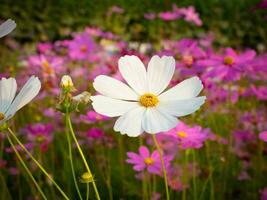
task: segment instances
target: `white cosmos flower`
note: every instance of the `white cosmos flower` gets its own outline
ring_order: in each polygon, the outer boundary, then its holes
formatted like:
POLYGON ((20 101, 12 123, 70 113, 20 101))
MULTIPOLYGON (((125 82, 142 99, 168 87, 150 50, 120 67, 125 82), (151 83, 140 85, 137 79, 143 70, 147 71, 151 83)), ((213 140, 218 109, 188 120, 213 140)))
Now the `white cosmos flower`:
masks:
POLYGON ((13 20, 9 19, 7 20, 3 23, 0 25, 0 38, 8 34, 15 29, 16 25, 16 24, 13 20))
POLYGON ((144 132, 152 134, 167 131, 173 128, 177 125, 178 121, 177 117, 188 115, 196 111, 205 102, 206 96, 197 97, 201 91, 203 87, 202 83, 198 77, 193 77, 185 80, 169 90, 165 91, 175 71, 175 61, 173 57, 165 56, 161 57, 157 56, 153 56, 149 62, 147 70, 138 57, 134 56, 124 56, 119 59, 119 69, 122 76, 128 84, 127 85, 117 80, 104 75, 97 76, 94 81, 94 87, 101 95, 91 96, 92 105, 96 112, 111 117, 119 117, 115 123, 114 130, 133 137, 137 136, 144 132))
POLYGON ((17 84, 15 79, 13 78, 2 78, 0 81, 0 124, 1 124, 13 117, 16 112, 21 108, 27 104, 39 93, 41 86, 41 84, 38 78, 34 76, 32 76, 26 83, 22 88, 16 97, 15 97, 17 89, 17 84))

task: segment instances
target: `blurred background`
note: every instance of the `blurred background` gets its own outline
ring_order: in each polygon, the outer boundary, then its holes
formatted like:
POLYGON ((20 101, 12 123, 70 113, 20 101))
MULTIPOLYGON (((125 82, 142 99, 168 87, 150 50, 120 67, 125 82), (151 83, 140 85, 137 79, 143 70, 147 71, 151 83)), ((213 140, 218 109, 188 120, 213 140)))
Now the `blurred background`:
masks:
POLYGON ((266 35, 267 31, 266 24, 267 16, 266 5, 258 0, 182 0, 175 1, 169 0, 155 0, 151 1, 147 0, 110 0, 79 0, 78 2, 74 0, 27 0, 23 1, 19 0, 0 0, 0 19, 12 18, 20 25, 12 35, 21 42, 36 41, 51 41, 68 37, 70 32, 74 30, 80 30, 87 26, 96 26, 101 28, 105 31, 109 31, 122 36, 127 41, 133 40, 155 42, 159 41, 163 37, 196 37, 208 31, 212 31, 217 38, 216 43, 232 47, 245 46, 255 48, 261 51, 265 49, 267 39, 266 35), (172 10, 174 4, 180 7, 194 6, 200 15, 203 25, 199 27, 186 23, 180 19, 167 22, 159 19, 153 20, 145 19, 145 14, 153 14, 157 15, 158 13, 172 10))

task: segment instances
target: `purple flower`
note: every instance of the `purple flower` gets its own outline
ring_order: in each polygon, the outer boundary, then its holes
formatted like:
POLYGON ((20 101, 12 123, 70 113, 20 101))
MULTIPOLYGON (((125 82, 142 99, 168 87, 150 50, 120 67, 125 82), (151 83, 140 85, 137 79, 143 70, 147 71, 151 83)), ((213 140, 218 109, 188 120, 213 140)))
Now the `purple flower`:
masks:
POLYGON ((259 138, 264 141, 267 142, 267 131, 264 131, 259 134, 259 138))
POLYGON ((182 122, 179 122, 177 126, 173 129, 169 130, 171 131, 166 132, 166 134, 172 136, 177 140, 178 144, 181 149, 189 149, 193 148, 198 149, 202 147, 204 142, 208 139, 208 135, 207 131, 202 131, 202 129, 200 126, 196 126, 192 128, 188 127, 187 125, 182 122))
POLYGON ((100 139, 104 137, 104 133, 100 128, 96 128, 94 127, 90 129, 87 131, 87 137, 89 138, 96 139, 100 139))
POLYGON ((46 42, 48 43, 38 43, 37 45, 37 49, 41 54, 45 53, 43 54, 50 52, 52 50, 53 46, 53 44, 51 43, 46 42))
POLYGON ((261 200, 267 200, 267 187, 265 188, 261 191, 261 200))
POLYGON ((150 13, 145 13, 144 16, 145 19, 150 20, 154 20, 156 18, 156 14, 152 12, 148 12, 150 13))
POLYGON ((175 12, 165 11, 167 12, 163 12, 159 13, 159 18, 160 18, 165 21, 172 21, 180 18, 180 15, 175 12))
POLYGON ((94 49, 95 48, 95 44, 92 39, 91 39, 89 34, 86 33, 83 33, 75 35, 74 39, 72 40, 68 43, 69 55, 71 59, 76 60, 89 60, 89 57, 91 53, 94 49))
POLYGON ((257 87, 253 85, 252 84, 251 89, 254 94, 258 99, 259 100, 267 100, 267 87, 265 86, 261 86, 257 87))
POLYGON ((243 53, 238 53, 234 50, 231 48, 226 48, 224 54, 222 55, 218 55, 212 54, 209 58, 202 60, 198 61, 197 65, 200 65, 208 67, 207 71, 206 72, 203 76, 203 78, 220 79, 226 80, 228 81, 239 80, 241 77, 241 75, 245 70, 247 66, 247 62, 252 60, 255 56, 256 55, 255 51, 251 50, 248 50, 243 53))
MULTIPOLYGON (((138 172, 147 169, 148 172, 152 174, 156 174, 161 175, 162 172, 161 167, 161 163, 159 154, 156 150, 151 153, 153 154, 150 154, 148 147, 142 146, 139 148, 139 154, 132 152, 128 152, 127 154, 128 158, 126 161, 126 162, 134 165, 133 169, 138 172)), ((164 157, 164 163, 165 161, 166 169, 170 164, 170 162, 172 158, 173 157, 167 156, 164 157)))
POLYGON ((42 151, 47 151, 48 144, 51 143, 53 137, 52 135, 53 127, 51 124, 47 124, 37 123, 36 124, 30 125, 29 124, 26 128, 27 133, 26 131, 29 140, 34 143, 40 145, 41 152, 42 151))
POLYGON ((104 121, 109 119, 108 117, 104 116, 93 111, 89 111, 85 114, 87 115, 81 115, 80 118, 83 122, 89 123, 94 122, 99 122, 104 121))
POLYGON ((64 62, 62 58, 61 57, 53 56, 47 56, 42 54, 40 55, 29 56, 28 63, 30 68, 32 72, 31 73, 41 74, 41 76, 45 79, 51 78, 55 78, 57 74, 63 73, 65 71, 64 62))
POLYGON ((200 18, 199 19, 199 14, 196 12, 194 7, 192 6, 187 7, 189 8, 182 8, 180 9, 180 13, 184 15, 184 17, 185 21, 194 23, 195 24, 198 26, 201 26, 202 24, 202 22, 200 18))

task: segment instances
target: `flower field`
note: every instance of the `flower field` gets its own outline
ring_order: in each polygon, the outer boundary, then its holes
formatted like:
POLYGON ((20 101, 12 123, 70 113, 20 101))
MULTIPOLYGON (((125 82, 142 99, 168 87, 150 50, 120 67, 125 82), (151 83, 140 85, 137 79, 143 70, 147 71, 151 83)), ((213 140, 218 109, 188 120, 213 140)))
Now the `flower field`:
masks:
MULTIPOLYGON (((106 6, 104 19, 96 15, 86 26, 82 23, 76 27, 70 23, 48 33, 43 29, 42 17, 33 19, 41 22, 33 26, 36 30, 28 26, 23 27, 20 16, 10 8, 11 17, 1 18, 0 29, 0 190, 0 200, 21 200, 94 199, 195 200, 237 200, 267 200, 267 45, 266 41, 267 27, 257 22, 262 20, 266 23, 267 1, 249 3, 243 11, 255 18, 255 24, 248 20, 250 31, 243 29, 235 35, 231 28, 220 29, 213 20, 208 18, 211 11, 204 12, 204 2, 194 1, 181 4, 169 3, 166 10, 148 9, 137 17, 127 12, 127 4, 106 6)), ((231 9, 235 5, 228 3, 225 9, 231 9)), ((223 24, 223 17, 217 24, 223 24)), ((240 27, 247 23, 242 21, 240 27)))

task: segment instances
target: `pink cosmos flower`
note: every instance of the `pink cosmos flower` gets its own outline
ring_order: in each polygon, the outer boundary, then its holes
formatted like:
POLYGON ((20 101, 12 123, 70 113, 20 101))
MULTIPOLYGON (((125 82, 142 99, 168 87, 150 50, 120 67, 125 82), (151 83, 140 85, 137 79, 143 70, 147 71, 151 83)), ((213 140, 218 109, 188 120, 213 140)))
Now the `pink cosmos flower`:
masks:
POLYGON ((145 13, 144 16, 145 19, 150 20, 154 20, 156 18, 156 14, 152 12, 148 12, 150 13, 145 13))
POLYGON ((264 131, 259 134, 259 138, 265 142, 267 142, 267 131, 264 131))
MULTIPOLYGON (((161 175, 161 163, 159 154, 156 150, 151 153, 153 154, 150 154, 148 147, 142 146, 139 148, 139 154, 132 152, 128 152, 127 154, 128 158, 126 161, 126 162, 134 165, 133 169, 138 172, 147 169, 148 172, 152 174, 156 174, 161 175)), ((170 164, 171 159, 172 161, 172 157, 168 156, 164 156, 164 162, 166 166, 167 169, 170 164)))
POLYGON ((199 65, 202 65, 210 68, 207 71, 203 76, 203 78, 208 78, 215 79, 213 78, 221 79, 229 81, 238 80, 241 78, 242 73, 246 70, 247 64, 247 62, 252 60, 255 56, 256 54, 254 50, 248 50, 243 53, 238 53, 234 50, 231 48, 226 48, 224 54, 222 55, 218 55, 212 54, 209 58, 199 61, 198 62, 199 65))
POLYGON ((166 133, 168 135, 172 136, 177 140, 178 144, 181 149, 188 149, 193 148, 198 149, 202 147, 204 142, 208 139, 208 135, 207 131, 202 131, 202 129, 200 126, 196 126, 192 128, 188 127, 187 125, 182 122, 179 122, 177 126, 166 133))
POLYGON ((189 8, 182 8, 180 9, 180 13, 184 15, 184 17, 185 21, 194 23, 195 25, 200 26, 203 24, 201 19, 200 18, 198 13, 196 12, 194 7, 192 6, 187 7, 189 8))
POLYGON ((261 191, 261 200, 267 200, 267 187, 265 188, 261 191))
POLYGON ((93 127, 94 128, 89 129, 87 132, 87 137, 93 139, 99 139, 104 137, 104 133, 102 129, 93 127))
POLYGON ((252 91, 259 101, 260 100, 267 100, 267 87, 265 86, 261 86, 257 87, 254 85, 252 85, 251 88, 252 91))
POLYGON ((44 152, 47 151, 48 145, 50 143, 51 143, 53 137, 52 135, 53 127, 51 124, 47 124, 37 123, 36 124, 30 125, 27 126, 26 129, 27 136, 29 140, 35 144, 40 145, 40 149, 44 152))
POLYGON ((87 123, 98 122, 104 121, 109 119, 108 117, 104 116, 93 111, 89 111, 85 114, 87 115, 81 115, 80 118, 83 122, 87 123))
POLYGON ((68 43, 69 55, 71 59, 76 60, 89 60, 89 57, 91 53, 94 49, 95 48, 95 44, 88 33, 82 33, 80 34, 75 35, 74 39, 72 40, 68 43))
POLYGON ((61 57, 53 56, 47 56, 42 54, 40 55, 29 56, 28 63, 33 73, 41 74, 45 79, 48 78, 55 78, 57 73, 58 74, 63 73, 65 69, 64 66, 64 62, 62 58, 61 57))
POLYGON ((166 11, 167 12, 163 12, 159 13, 159 18, 165 21, 170 21, 175 20, 180 18, 180 15, 174 12, 166 11))
POLYGON ((43 54, 47 53, 51 51, 53 47, 53 44, 51 43, 45 42, 47 43, 38 43, 37 46, 37 50, 42 54, 43 54))

